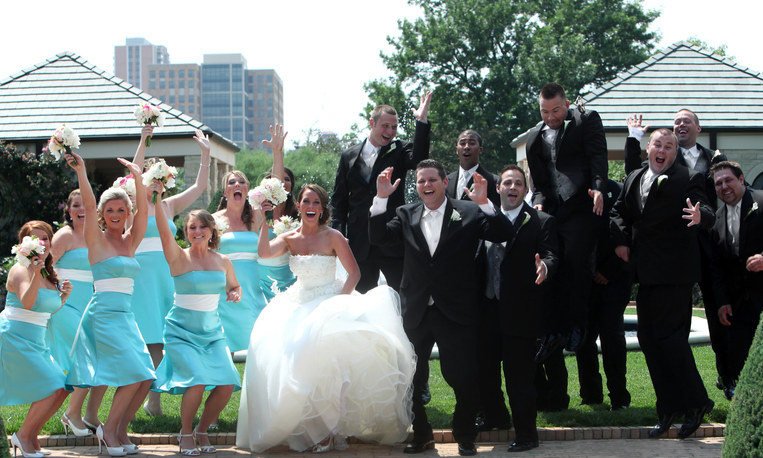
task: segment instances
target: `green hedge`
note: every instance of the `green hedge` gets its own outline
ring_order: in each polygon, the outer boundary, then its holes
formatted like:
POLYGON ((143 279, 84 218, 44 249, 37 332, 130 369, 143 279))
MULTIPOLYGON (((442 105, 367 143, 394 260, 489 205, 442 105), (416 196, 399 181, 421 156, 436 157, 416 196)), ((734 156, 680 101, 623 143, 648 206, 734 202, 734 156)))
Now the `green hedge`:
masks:
POLYGON ((722 452, 722 457, 763 457, 763 330, 763 321, 761 319, 746 362, 739 379, 728 417, 724 445, 722 452))

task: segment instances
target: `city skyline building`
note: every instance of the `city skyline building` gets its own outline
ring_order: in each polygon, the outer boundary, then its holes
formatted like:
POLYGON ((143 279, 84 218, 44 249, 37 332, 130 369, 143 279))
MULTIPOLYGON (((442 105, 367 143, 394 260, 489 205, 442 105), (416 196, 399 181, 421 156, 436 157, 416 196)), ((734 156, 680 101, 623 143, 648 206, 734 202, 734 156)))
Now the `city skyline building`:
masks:
POLYGON ((144 38, 140 37, 134 38, 127 38, 125 46, 115 46, 114 69, 114 74, 118 77, 142 89, 146 89, 143 86, 147 79, 148 66, 152 64, 170 64, 170 58, 166 47, 161 45, 154 45, 144 38))

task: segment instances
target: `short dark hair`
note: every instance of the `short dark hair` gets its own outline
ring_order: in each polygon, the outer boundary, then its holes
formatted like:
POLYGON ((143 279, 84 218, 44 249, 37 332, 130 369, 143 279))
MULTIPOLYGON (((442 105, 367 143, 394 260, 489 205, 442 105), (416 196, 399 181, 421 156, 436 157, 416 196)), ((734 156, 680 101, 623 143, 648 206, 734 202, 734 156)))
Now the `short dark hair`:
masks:
POLYGON ((481 135, 475 130, 471 129, 467 129, 465 130, 459 134, 459 140, 462 136, 466 135, 470 135, 474 136, 477 140, 480 147, 482 146, 482 144, 483 140, 481 135))
POLYGON ((298 203, 301 202, 301 199, 306 190, 311 190, 317 194, 321 203, 322 211, 319 220, 319 225, 325 225, 330 221, 331 215, 331 209, 329 205, 329 196, 326 190, 318 184, 310 183, 304 185, 299 192, 297 199, 298 203))
POLYGON ((389 105, 383 104, 375 107, 372 111, 370 117, 376 122, 380 118, 382 114, 388 114, 397 116, 397 112, 394 107, 389 105))
MULTIPOLYGON (((519 165, 515 164, 512 163, 505 166, 501 171, 499 175, 502 179, 502 175, 506 172, 510 170, 514 170, 519 171, 522 175, 524 183, 524 186, 527 187, 527 178, 525 172, 519 165)), ((500 186, 500 181, 499 184, 500 186)))
POLYGON ((563 99, 566 99, 566 95, 565 91, 563 87, 557 83, 553 82, 548 82, 541 88, 540 93, 540 97, 546 100, 552 99, 560 95, 563 99))
POLYGON ((416 170, 416 174, 420 169, 429 168, 434 168, 438 171, 438 175, 443 179, 445 179, 447 175, 444 168, 441 163, 433 159, 427 159, 420 161, 417 165, 416 170))
POLYGON ((696 124, 698 125, 700 124, 699 121, 697 114, 691 110, 686 108, 682 108, 677 111, 676 114, 682 111, 686 111, 690 113, 692 116, 696 124))
POLYGON ((732 161, 726 161, 722 161, 712 166, 709 171, 710 175, 714 175, 718 171, 724 169, 730 169, 737 179, 743 177, 743 171, 739 163, 732 161))

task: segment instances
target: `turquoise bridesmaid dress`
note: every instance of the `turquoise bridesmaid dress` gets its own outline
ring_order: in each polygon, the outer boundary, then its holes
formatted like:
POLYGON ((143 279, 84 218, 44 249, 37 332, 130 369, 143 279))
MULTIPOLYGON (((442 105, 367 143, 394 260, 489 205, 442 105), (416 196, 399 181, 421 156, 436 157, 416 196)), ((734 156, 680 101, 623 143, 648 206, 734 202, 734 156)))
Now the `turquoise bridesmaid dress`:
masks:
POLYGON ((229 232, 222 235, 219 248, 219 252, 228 256, 232 261, 237 279, 242 289, 241 301, 237 303, 228 302, 225 292, 220 294, 218 310, 229 349, 233 352, 248 349, 250 334, 255 321, 266 304, 265 297, 260 286, 260 278, 257 260, 257 249, 258 237, 256 233, 247 231, 229 232))
POLYGON ((63 369, 67 371, 71 365, 70 353, 76 331, 85 309, 93 294, 93 279, 88 258, 88 248, 78 248, 67 251, 58 261, 55 266, 56 273, 61 280, 69 280, 73 285, 72 291, 63 307, 57 312, 51 316, 48 328, 48 341, 54 358, 63 369))
MULTIPOLYGON (((144 341, 148 344, 163 343, 163 333, 165 318, 173 304, 174 286, 168 264, 163 252, 155 217, 150 216, 147 223, 147 231, 135 254, 135 258, 140 265, 140 272, 135 280, 136 285, 141 285, 133 291, 132 301, 132 310, 144 341)), ((168 219, 171 231, 174 235, 177 229, 172 220, 168 219)))
POLYGON ((66 380, 67 387, 88 387, 105 385, 119 387, 142 381, 155 379, 153 364, 145 343, 142 338, 131 309, 131 302, 134 280, 140 269, 138 262, 132 257, 114 256, 91 266, 94 279, 95 292, 83 315, 72 350, 72 364, 66 380))
MULTIPOLYGON (((267 258, 269 259, 258 258, 260 281, 260 287, 268 303, 274 297, 276 293, 284 291, 296 281, 296 279, 289 266, 289 259, 290 255, 288 253, 276 258, 267 258), (275 282, 275 289, 273 286, 275 282)), ((269 239, 273 240, 276 236, 271 227, 269 230, 269 239)))
POLYGON ((157 379, 152 386, 153 391, 181 394, 190 386, 204 385, 208 391, 217 386, 233 385, 237 391, 241 386, 240 376, 232 361, 217 311, 220 291, 224 291, 226 284, 225 272, 219 271, 193 271, 173 277, 176 292, 174 305, 166 317, 164 357, 157 370, 157 379))
POLYGON ((62 369, 52 357, 46 339, 46 326, 51 314, 61 307, 59 292, 55 290, 40 289, 36 300, 31 310, 25 309, 17 295, 11 292, 7 293, 5 310, 0 314, 0 405, 15 405, 32 403, 46 398, 64 386, 66 377, 62 369))

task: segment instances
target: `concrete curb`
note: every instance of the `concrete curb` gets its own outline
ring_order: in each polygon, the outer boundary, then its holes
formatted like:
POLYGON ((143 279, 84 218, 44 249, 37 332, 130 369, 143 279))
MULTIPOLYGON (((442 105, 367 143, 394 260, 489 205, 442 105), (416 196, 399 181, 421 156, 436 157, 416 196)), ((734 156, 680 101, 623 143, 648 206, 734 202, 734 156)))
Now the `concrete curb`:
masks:
MULTIPOLYGON (((551 441, 557 441, 627 439, 648 439, 648 431, 653 427, 582 427, 578 428, 562 427, 550 427, 546 428, 538 428, 540 442, 551 441)), ((98 446, 96 436, 79 437, 60 435, 40 436, 41 447, 98 446)), ((166 434, 130 434, 132 441, 138 445, 176 445, 176 434, 166 434)), ((476 442, 481 443, 503 443, 512 442, 515 438, 513 429, 500 431, 480 432, 476 442)), ((692 437, 723 437, 726 425, 719 423, 709 423, 701 425, 692 437)), ((209 440, 214 445, 235 445, 236 433, 209 433, 209 440)), ((455 443, 451 430, 434 430, 434 436, 436 443, 455 443)), ((678 427, 672 427, 664 438, 674 439, 678 437, 678 427)), ((349 443, 360 443, 360 441, 350 439, 349 443)))

